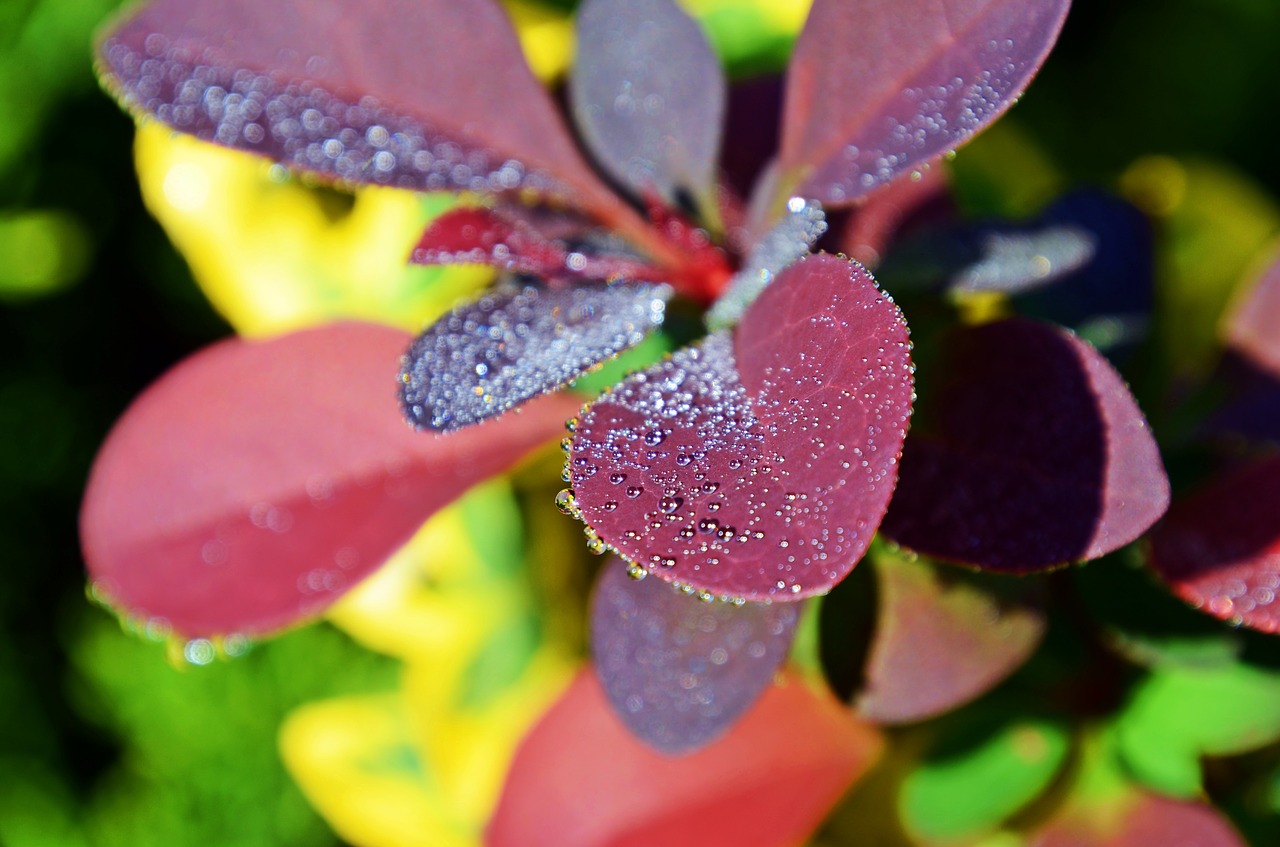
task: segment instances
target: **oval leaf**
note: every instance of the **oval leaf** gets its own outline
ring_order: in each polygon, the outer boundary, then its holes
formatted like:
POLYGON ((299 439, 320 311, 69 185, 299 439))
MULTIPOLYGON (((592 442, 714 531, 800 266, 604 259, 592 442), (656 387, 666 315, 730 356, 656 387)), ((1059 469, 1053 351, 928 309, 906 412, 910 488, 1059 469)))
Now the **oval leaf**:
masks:
POLYGON ((1151 565, 1180 597, 1220 619, 1235 621, 1264 632, 1280 633, 1280 603, 1275 602, 1280 588, 1280 456, 1273 456, 1244 466, 1175 504, 1151 536, 1151 565))
POLYGON ((669 758, 640 743, 617 719, 595 675, 585 670, 524 740, 517 753, 484 841, 491 847, 603 847, 617 845, 655 845, 690 847, 711 844, 791 845, 801 843, 840 796, 878 757, 882 742, 874 729, 849 717, 836 703, 793 678, 770 689, 725 738, 688 757, 669 758))
POLYGON ((399 331, 367 324, 344 324, 302 332, 259 343, 229 340, 204 350, 174 368, 137 399, 115 427, 94 464, 81 513, 81 538, 94 587, 123 613, 154 619, 186 636, 270 632, 320 611, 378 566, 436 510, 484 478, 507 469, 531 449, 556 436, 568 411, 567 398, 531 405, 525 413, 464 434, 434 439, 411 431, 397 415, 392 390, 395 363, 409 336, 399 331))
POLYGON ((831 205, 849 203, 894 177, 958 146, 993 121, 1017 99, 1047 55, 1064 21, 1070 0, 869 0, 857 3, 817 0, 796 46, 789 70, 779 165, 783 177, 775 205, 793 193, 831 205))
POLYGON ((538 285, 509 286, 486 294, 478 301, 456 308, 417 338, 403 359, 401 372, 402 404, 407 419, 418 428, 446 431, 467 426, 502 413, 536 395, 555 390, 595 366, 642 341, 647 333, 661 325, 672 290, 664 285, 619 283, 546 288, 538 285))
POLYGON ((611 220, 628 212, 581 159, 547 92, 529 71, 514 33, 499 4, 480 0, 383 0, 373 5, 355 0, 208 0, 159 0, 143 7, 107 33, 100 48, 100 74, 127 107, 141 115, 153 115, 176 129, 227 146, 252 151, 302 170, 351 182, 396 185, 421 190, 449 189, 494 193, 525 189, 558 196, 611 220))
POLYGON ((912 398, 910 347, 902 315, 861 266, 831 256, 815 256, 786 269, 746 313, 733 339, 724 331, 625 381, 586 409, 577 426, 568 465, 580 515, 605 544, 668 581, 677 581, 713 594, 757 600, 799 598, 826 592, 849 572, 867 549, 892 492, 912 398))
POLYGON ((861 714, 878 723, 909 723, 944 713, 984 693, 1020 666, 1038 646, 1046 625, 1035 584, 967 573, 890 555, 876 556, 875 571, 878 578, 879 612, 864 675, 865 685, 853 704, 861 714))
POLYGON ((902 458, 899 485, 882 528, 885 534, 908 548, 940 558, 1007 572, 1024 572, 1095 558, 1133 541, 1161 516, 1168 505, 1169 487, 1157 446, 1143 416, 1120 376, 1093 347, 1065 331, 1024 319, 1013 319, 958 331, 943 348, 940 372, 925 385, 936 386, 934 395, 921 398, 934 431, 913 433, 902 458))
POLYGON ((660 579, 631 579, 622 564, 615 561, 601 570, 591 607, 592 647, 596 672, 617 715, 636 736, 657 750, 669 753, 688 753, 722 736, 759 697, 789 653, 799 612, 797 604, 730 603, 707 601, 678 590, 660 579))
POLYGON ((577 21, 577 56, 568 81, 573 112, 586 144, 606 171, 641 197, 656 190, 671 207, 696 198, 703 214, 714 214, 714 176, 726 98, 724 74, 699 25, 670 0, 587 0, 579 9, 577 21))

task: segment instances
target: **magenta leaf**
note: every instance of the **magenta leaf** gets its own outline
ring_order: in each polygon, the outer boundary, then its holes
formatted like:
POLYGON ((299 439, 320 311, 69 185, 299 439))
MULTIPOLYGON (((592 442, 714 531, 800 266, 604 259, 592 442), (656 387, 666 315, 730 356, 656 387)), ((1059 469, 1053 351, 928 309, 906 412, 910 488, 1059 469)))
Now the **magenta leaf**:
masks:
POLYGON ((967 573, 957 569, 885 555, 875 559, 879 611, 863 677, 865 681, 853 704, 863 716, 878 723, 898 724, 919 721, 948 711, 981 695, 1022 665, 1039 644, 1046 626, 1038 584, 1009 578, 967 573))
POLYGON ((592 646, 596 672, 618 716, 636 736, 658 750, 673 754, 690 752, 722 736, 759 697, 789 654, 799 610, 797 604, 736 603, 705 600, 678 590, 660 579, 631 579, 622 563, 612 561, 600 572, 591 606, 592 646))
POLYGON ((1067 13, 1069 0, 874 0, 856 3, 817 0, 796 46, 789 72, 779 163, 783 176, 774 209, 792 193, 833 205, 850 202, 897 176, 957 147, 994 120, 1018 98, 1049 52, 1067 13))
POLYGON ((499 209, 475 208, 455 208, 437 218, 428 226, 411 256, 411 261, 420 264, 459 264, 478 263, 517 273, 535 275, 548 280, 614 279, 621 278, 660 281, 670 275, 627 251, 625 245, 598 229, 592 229, 573 217, 509 205, 499 209))
POLYGON ((462 434, 434 438, 413 432, 398 416, 393 397, 394 362, 409 338, 398 330, 367 324, 340 324, 259 342, 231 340, 212 346, 176 366, 136 400, 111 433, 92 470, 81 514, 81 540, 95 589, 124 614, 151 619, 183 636, 268 633, 317 613, 374 570, 435 511, 478 482, 511 466, 529 451, 555 437, 571 408, 567 398, 532 403, 524 412, 462 434))
POLYGON ((383 0, 373 4, 351 0, 204 0, 156 0, 125 18, 105 35, 100 50, 100 71, 109 87, 136 113, 153 115, 174 128, 223 145, 253 151, 298 169, 350 182, 394 185, 421 190, 466 190, 489 193, 525 190, 557 196, 608 220, 628 213, 583 161, 547 93, 529 70, 511 26, 499 4, 480 0, 383 0))
POLYGON ((876 530, 893 488, 912 398, 910 347, 902 315, 861 266, 830 256, 814 256, 782 272, 747 312, 734 337, 723 331, 620 384, 586 409, 577 425, 568 464, 579 514, 604 544, 661 577, 713 594, 754 600, 802 598, 827 591, 855 566, 876 530))
POLYGON ((1218 618, 1235 621, 1264 632, 1280 633, 1280 603, 1275 602, 1280 588, 1280 456, 1271 456, 1245 465, 1173 505, 1168 514, 1151 534, 1150 564, 1180 597, 1218 618))
POLYGON ((913 433, 902 458, 898 488, 883 525, 884 533, 904 546, 943 559, 1006 572, 1027 572, 1098 557, 1136 539, 1166 511, 1169 485, 1157 447, 1146 422, 1120 376, 1094 348, 1064 330, 1024 319, 1012 319, 958 331, 942 349, 939 371, 926 382, 935 392, 921 399, 922 414, 913 433))
POLYGON ((401 371, 402 405, 407 419, 418 428, 447 431, 474 424, 499 414, 535 396, 555 390, 637 343, 664 322, 665 306, 672 293, 669 286, 644 283, 600 283, 555 287, 510 282, 484 294, 478 301, 455 308, 416 339, 403 358, 401 371))
POLYGON ((1280 259, 1269 266, 1230 314, 1224 328, 1229 344, 1251 361, 1275 378, 1280 379, 1280 332, 1276 331, 1280 323, 1280 259))
POLYGON ((568 81, 573 113, 587 145, 608 173, 641 196, 655 189, 673 208, 696 199, 702 213, 713 213, 715 168, 726 97, 723 71, 699 25, 670 0, 588 0, 579 8, 577 22, 577 56, 568 81))

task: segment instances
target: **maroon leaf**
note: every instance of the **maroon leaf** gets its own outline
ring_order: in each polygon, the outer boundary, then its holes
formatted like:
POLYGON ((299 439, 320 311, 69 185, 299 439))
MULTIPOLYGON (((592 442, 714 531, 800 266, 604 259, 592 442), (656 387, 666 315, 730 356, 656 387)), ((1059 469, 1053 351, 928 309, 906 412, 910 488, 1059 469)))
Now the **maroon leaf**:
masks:
POLYGON ((569 466, 581 516, 607 546, 667 580, 684 583, 708 593, 756 600, 800 598, 826 592, 858 562, 878 525, 892 490, 911 403, 912 385, 907 329, 898 310, 861 266, 831 256, 814 256, 784 270, 747 312, 734 340, 723 331, 624 382, 586 409, 577 426, 569 466))
POLYGON ((1272 456, 1249 463, 1175 504, 1151 536, 1151 565, 1183 599, 1219 618, 1235 621, 1265 632, 1280 633, 1280 603, 1275 602, 1280 588, 1280 456, 1272 456))
POLYGON ((403 358, 401 370, 402 406, 408 420, 418 428, 446 431, 468 426, 497 415, 537 395, 553 391, 640 341, 663 322, 666 302, 672 294, 670 286, 641 283, 599 283, 550 288, 532 284, 504 286, 450 312, 417 338, 403 358))
POLYGON ((1280 261, 1275 261, 1261 276, 1230 315, 1225 325, 1225 333, 1230 344, 1247 358, 1276 378, 1280 378, 1280 333, 1276 329, 1280 324, 1280 261))
POLYGON ((1169 487, 1158 449, 1143 416, 1119 375, 1094 348, 1064 330, 1024 319, 1011 319, 957 332, 942 349, 940 370, 924 384, 936 387, 934 395, 921 397, 924 414, 917 424, 932 425, 933 431, 914 431, 902 458, 899 484, 883 526, 884 533, 906 547, 946 560, 970 563, 992 570, 1026 572, 1101 556, 1139 537, 1168 506, 1169 487))
POLYGON ((749 844, 758 847, 781 847, 803 843, 848 786, 875 762, 884 743, 873 728, 852 718, 831 697, 814 691, 796 678, 768 688, 755 706, 723 739, 691 755, 673 758, 656 752, 632 736, 616 718, 595 675, 586 670, 522 741, 508 773, 505 786, 484 838, 489 847, 637 847, 700 847, 712 844, 749 844))
POLYGON ((174 128, 223 145, 254 151, 296 168, 347 181, 405 186, 419 190, 458 189, 490 193, 528 189, 574 202, 604 220, 639 222, 585 165, 548 94, 529 71, 513 31, 499 4, 482 0, 386 0, 373 4, 351 0, 204 0, 156 0, 120 22, 102 40, 99 72, 126 105, 137 113, 154 115, 174 128))
POLYGON ((1006 110, 1022 92, 1054 43, 1067 11, 1070 0, 868 0, 856 3, 817 0, 796 46, 789 70, 780 157, 781 192, 775 195, 773 211, 792 193, 833 205, 850 202, 892 178, 960 145, 1006 110))
POLYGON ((669 273, 623 250, 621 245, 609 243, 608 238, 574 220, 554 215, 539 215, 533 210, 519 210, 524 213, 517 216, 515 206, 499 210, 480 208, 458 208, 441 215, 429 225, 412 254, 411 261, 420 264, 456 264, 479 263, 518 273, 535 275, 547 280, 626 278, 632 280, 661 281, 669 277, 669 273))
POLYGON ((642 196, 655 189, 670 206, 678 207, 682 200, 698 200, 703 214, 714 213, 714 177, 726 96, 723 70, 700 27, 671 0, 588 0, 579 8, 577 22, 577 53, 569 81, 574 117, 588 146, 607 173, 642 196))
POLYGON ((271 632, 318 612, 379 566, 433 512, 482 479, 510 467, 528 451, 554 437, 569 410, 567 398, 530 405, 526 412, 464 434, 435 438, 412 432, 399 417, 393 397, 394 361, 409 339, 402 331, 366 324, 344 324, 306 331, 263 342, 229 340, 202 351, 173 369, 137 399, 113 430, 94 464, 81 514, 81 540, 95 587, 123 613, 154 619, 184 636, 271 632))
POLYGON ((946 712, 984 693, 1021 665, 1037 647, 1046 627, 1035 583, 967 573, 954 568, 940 568, 931 564, 887 556, 876 559, 879 611, 874 635, 864 674, 865 684, 854 704, 861 714, 878 723, 910 723, 946 712))
POLYGON ((618 561, 601 570, 592 602, 592 649, 597 674, 618 716, 636 736, 658 750, 669 753, 688 753, 722 736, 759 697, 789 653, 798 616, 797 604, 731 603, 705 600, 678 590, 658 579, 633 579, 618 561))

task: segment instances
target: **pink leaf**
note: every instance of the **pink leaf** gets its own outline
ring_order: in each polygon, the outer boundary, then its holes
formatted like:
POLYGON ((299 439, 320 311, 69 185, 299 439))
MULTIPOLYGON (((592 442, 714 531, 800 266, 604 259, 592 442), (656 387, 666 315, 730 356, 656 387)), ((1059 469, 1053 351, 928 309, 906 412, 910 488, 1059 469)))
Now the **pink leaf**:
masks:
POLYGON ((627 568, 615 560, 601 570, 594 593, 591 614, 592 648, 596 671, 619 718, 639 738, 664 753, 685 753, 699 748, 723 735, 759 697, 789 654, 799 613, 797 604, 725 603, 692 596, 659 579, 630 579, 627 568))
POLYGON ((1136 539, 1164 513, 1169 501, 1169 486, 1157 446, 1145 420, 1120 376, 1094 348, 1064 330, 1024 319, 1012 319, 960 331, 942 348, 939 371, 924 381, 933 394, 922 396, 921 415, 904 451, 898 487, 883 526, 884 533, 906 547, 943 559, 1009 572, 1026 572, 1099 557, 1136 539))
POLYGON ((911 403, 912 385, 907 329, 898 310, 861 266, 830 256, 813 256, 783 271, 748 310, 733 339, 723 331, 624 382, 586 409, 577 426, 569 466, 581 517, 608 546, 660 576, 714 594, 755 600, 800 598, 826 592, 849 572, 864 553, 891 496, 911 403))
POLYGON ((1251 361, 1262 368, 1273 377, 1280 378, 1280 333, 1276 329, 1280 322, 1280 261, 1276 261, 1264 272, 1229 316, 1224 327, 1229 343, 1251 361))
POLYGON ((1159 845, 1191 845, 1198 847, 1246 847, 1245 842, 1223 814, 1209 804, 1175 800, 1137 789, 1113 793, 1102 800, 1091 804, 1079 803, 1068 807, 1067 812, 1057 816, 1028 840, 1029 847, 1155 847, 1159 845))
POLYGON ((458 189, 492 193, 525 189, 557 196, 608 220, 630 214, 586 165, 561 121, 549 95, 529 70, 510 24, 497 3, 480 0, 273 0, 156 0, 121 21, 105 35, 100 50, 100 74, 130 109, 157 117, 174 128, 223 145, 256 152, 296 168, 351 182, 397 185, 421 190, 458 189))
POLYGON ((585 670, 521 743, 484 841, 490 847, 646 847, 699 847, 712 844, 748 844, 765 847, 799 844, 812 832, 843 791, 878 759, 882 742, 875 730, 851 717, 837 703, 793 678, 771 688, 726 737, 690 756, 674 758, 657 753, 632 736, 615 715, 593 673, 585 670))
POLYGON ((1151 536, 1151 565, 1180 597, 1220 619, 1237 621, 1264 632, 1280 633, 1280 603, 1275 602, 1280 588, 1280 456, 1273 456, 1245 465, 1175 504, 1151 536))
POLYGON ((1013 104, 1044 60, 1062 25, 1070 0, 868 0, 856 3, 816 0, 796 47, 788 75, 780 159, 783 193, 775 196, 775 206, 791 192, 832 206, 848 202, 965 142, 1013 104))
POLYGON ((479 481, 508 468, 529 451, 555 437, 569 411, 567 398, 528 405, 526 412, 462 434, 437 438, 413 432, 400 419, 394 393, 395 367, 409 336, 399 331, 367 324, 343 324, 302 332, 263 342, 228 340, 208 348, 175 367, 137 399, 113 430, 94 464, 81 513, 81 540, 95 587, 123 613, 160 620, 184 636, 272 632, 320 611, 374 570, 435 511, 479 481))

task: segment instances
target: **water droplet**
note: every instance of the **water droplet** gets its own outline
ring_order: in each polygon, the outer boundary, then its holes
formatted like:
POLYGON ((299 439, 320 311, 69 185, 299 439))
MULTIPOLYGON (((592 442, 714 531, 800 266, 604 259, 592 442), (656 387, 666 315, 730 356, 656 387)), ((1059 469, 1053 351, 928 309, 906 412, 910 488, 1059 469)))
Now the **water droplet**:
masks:
POLYGON ((698 531, 705 534, 714 533, 719 527, 719 522, 713 518, 705 518, 698 522, 698 531))
POLYGON ((617 472, 610 474, 609 479, 610 483, 616 485, 623 483, 626 479, 626 475, 620 472, 617 472))
POLYGON ((683 499, 679 497, 665 497, 661 499, 659 506, 662 512, 669 515, 674 513, 682 506, 683 499))
POLYGON ((630 486, 626 489, 625 493, 628 498, 634 499, 640 496, 643 492, 643 487, 639 486, 630 486))
POLYGON ((645 443, 651 446, 656 446, 662 443, 665 439, 665 433, 660 430, 651 430, 644 435, 644 439, 645 443))
POLYGON ((575 515, 578 510, 575 499, 574 492, 570 489, 563 489, 556 494, 555 503, 558 509, 563 513, 567 515, 575 515))

